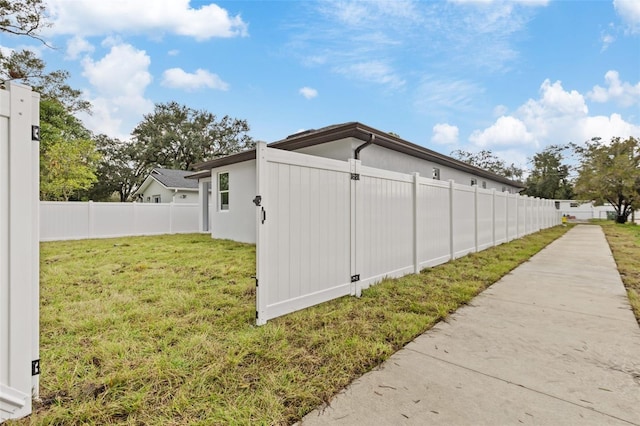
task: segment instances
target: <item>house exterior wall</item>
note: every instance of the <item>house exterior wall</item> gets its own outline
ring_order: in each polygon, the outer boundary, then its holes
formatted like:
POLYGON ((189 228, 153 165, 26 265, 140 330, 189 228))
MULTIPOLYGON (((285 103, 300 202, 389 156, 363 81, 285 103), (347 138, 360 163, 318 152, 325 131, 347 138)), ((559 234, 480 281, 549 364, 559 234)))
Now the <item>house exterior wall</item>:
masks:
MULTIPOLYGON (((475 179, 480 187, 483 181, 487 182, 486 189, 495 189, 501 193, 504 186, 509 192, 513 193, 517 192, 517 188, 482 177, 475 176, 475 175, 433 162, 414 157, 376 145, 372 145, 363 149, 359 155, 363 165, 393 171, 410 174, 417 172, 423 177, 431 178, 433 173, 434 167, 440 169, 440 180, 444 181, 453 180, 457 183, 465 185, 471 185, 471 179, 475 179)), ((351 149, 355 149, 360 144, 356 143, 351 149)))
POLYGON ((349 138, 345 139, 341 139, 336 141, 325 143, 296 150, 293 152, 297 152, 312 155, 338 160, 347 161, 348 159, 353 158, 354 150, 353 146, 357 146, 363 143, 361 140, 354 138, 349 138))
POLYGON ((168 189, 153 179, 143 191, 142 203, 153 203, 153 195, 160 195, 161 199, 160 203, 168 203, 172 202, 179 203, 188 203, 190 204, 199 202, 198 195, 198 191, 195 189, 191 191, 178 190, 177 192, 172 189, 168 189))
POLYGON ((236 241, 251 243, 256 243, 256 207, 252 201, 257 194, 256 189, 256 160, 252 160, 212 169, 212 199, 210 211, 211 222, 210 224, 212 237, 219 239, 232 239, 236 241), (218 173, 229 172, 229 210, 220 210, 218 180, 218 173))
MULTIPOLYGON (((397 172, 411 174, 417 171, 423 177, 432 178, 434 168, 440 169, 440 180, 444 181, 453 180, 457 183, 470 186, 472 179, 476 179, 478 185, 482 188, 482 182, 486 181, 486 189, 495 189, 501 193, 504 189, 511 193, 518 193, 518 188, 478 176, 430 161, 415 157, 382 147, 374 144, 366 147, 360 152, 360 158, 362 165, 397 172)), ((354 157, 355 149, 363 144, 361 140, 354 138, 347 138, 331 142, 295 150, 296 152, 345 161, 354 157)))

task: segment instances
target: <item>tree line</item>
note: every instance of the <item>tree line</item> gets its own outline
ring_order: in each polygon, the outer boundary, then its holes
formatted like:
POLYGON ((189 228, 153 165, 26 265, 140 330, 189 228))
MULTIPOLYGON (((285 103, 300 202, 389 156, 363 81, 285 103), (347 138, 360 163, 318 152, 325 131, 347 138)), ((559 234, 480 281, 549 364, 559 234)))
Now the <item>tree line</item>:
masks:
MULTIPOLYGON (((63 70, 47 71, 45 63, 30 50, 15 50, 8 52, 0 49, 0 87, 7 81, 13 80, 29 85, 40 94, 41 144, 40 162, 41 200, 109 200, 130 201, 132 194, 154 167, 191 170, 196 163, 251 148, 255 143, 248 134, 250 129, 246 120, 225 116, 221 118, 205 110, 196 110, 176 102, 160 103, 134 128, 129 141, 122 141, 103 134, 94 135, 73 115, 78 112, 91 112, 91 104, 81 98, 81 92, 68 85, 69 72, 63 70)), ((609 141, 594 138, 584 144, 551 145, 530 159, 531 168, 528 172, 497 157, 488 149, 475 153, 459 150, 450 153, 455 158, 514 180, 524 181, 524 195, 554 199, 576 199, 610 204, 616 211, 616 221, 625 223, 632 211, 640 208, 640 143, 638 137, 614 138, 609 141), (574 155, 575 162, 568 161, 574 155)), ((0 1, 0 33, 10 36, 35 39, 48 46, 40 36, 41 30, 51 25, 46 21, 45 0, 0 1)))
POLYGON ((457 150, 450 153, 453 157, 473 165, 520 182, 526 176, 523 182, 524 189, 521 194, 540 198, 569 200, 574 199, 593 202, 597 205, 610 204, 616 213, 616 222, 625 223, 634 211, 640 209, 640 139, 635 137, 622 138, 614 137, 609 141, 604 141, 600 138, 593 138, 582 145, 571 143, 563 145, 552 145, 535 154, 530 160, 531 167, 528 172, 495 156, 490 150, 483 150, 477 153, 457 150))

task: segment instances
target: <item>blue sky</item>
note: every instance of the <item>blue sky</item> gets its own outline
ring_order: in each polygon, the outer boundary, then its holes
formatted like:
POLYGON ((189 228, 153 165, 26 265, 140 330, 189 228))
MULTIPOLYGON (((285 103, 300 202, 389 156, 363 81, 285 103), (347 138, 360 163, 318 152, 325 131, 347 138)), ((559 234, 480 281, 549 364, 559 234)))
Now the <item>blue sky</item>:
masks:
POLYGON ((298 131, 356 120, 380 130, 395 132, 407 140, 447 154, 456 149, 475 151, 487 148, 508 161, 525 166, 528 158, 550 144, 584 141, 593 137, 640 136, 640 0, 568 1, 537 0, 515 1, 236 1, 211 2, 204 0, 46 0, 53 26, 45 36, 57 49, 51 50, 19 38, 1 37, 2 48, 34 47, 51 69, 70 70, 72 86, 83 90, 94 106, 93 115, 80 117, 92 131, 125 139, 155 103, 173 100, 190 107, 248 120, 253 138, 271 142, 298 131))

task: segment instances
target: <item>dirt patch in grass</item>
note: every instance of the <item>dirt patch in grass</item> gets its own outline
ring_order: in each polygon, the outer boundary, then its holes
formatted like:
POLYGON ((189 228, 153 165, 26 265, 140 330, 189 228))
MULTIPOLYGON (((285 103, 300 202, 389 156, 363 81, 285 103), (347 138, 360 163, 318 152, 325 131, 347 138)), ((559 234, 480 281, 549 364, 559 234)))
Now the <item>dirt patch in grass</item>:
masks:
POLYGON ((270 321, 263 327, 255 327, 255 246, 212 239, 206 235, 183 235, 46 243, 41 245, 41 403, 36 406, 34 414, 18 424, 139 424, 152 425, 205 424, 291 424, 333 396, 353 380, 368 371, 557 238, 570 227, 556 227, 416 274, 382 282, 364 291, 361 298, 345 297, 270 321))
POLYGON ((617 224, 612 221, 608 222, 599 222, 603 229, 617 265, 619 273, 626 288, 629 300, 636 318, 640 325, 640 226, 631 223, 625 224, 617 224))

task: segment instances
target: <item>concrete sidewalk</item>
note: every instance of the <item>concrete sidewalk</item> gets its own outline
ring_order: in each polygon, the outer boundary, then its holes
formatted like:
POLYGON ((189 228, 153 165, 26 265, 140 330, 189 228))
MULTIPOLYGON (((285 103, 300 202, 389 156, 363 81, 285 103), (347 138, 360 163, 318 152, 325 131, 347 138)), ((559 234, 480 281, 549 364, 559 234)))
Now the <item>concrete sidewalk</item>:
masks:
POLYGON ((337 425, 503 425, 536 424, 561 425, 640 425, 640 329, 630 309, 626 294, 608 245, 600 226, 579 225, 499 281, 449 318, 413 341, 377 369, 356 380, 332 400, 330 405, 308 414, 301 423, 305 426, 328 424, 337 425))

